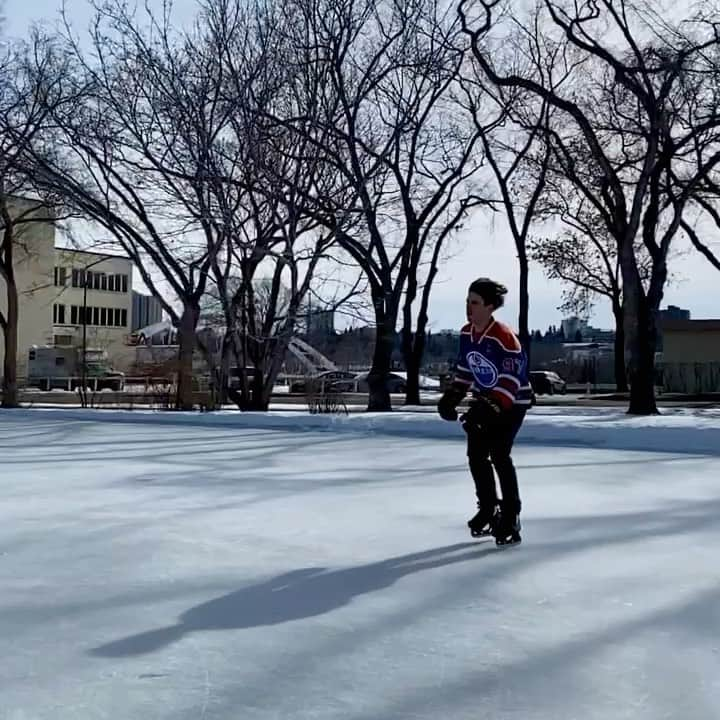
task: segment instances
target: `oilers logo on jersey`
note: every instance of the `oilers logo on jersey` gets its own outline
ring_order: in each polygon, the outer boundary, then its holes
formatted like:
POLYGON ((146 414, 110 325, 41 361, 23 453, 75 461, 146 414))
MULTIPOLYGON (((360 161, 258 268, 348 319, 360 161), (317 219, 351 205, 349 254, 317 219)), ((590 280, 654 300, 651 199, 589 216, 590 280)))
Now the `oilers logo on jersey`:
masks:
POLYGON ((479 387, 486 388, 491 388, 496 385, 498 378, 498 371, 495 365, 479 352, 474 351, 467 354, 466 359, 473 376, 475 382, 479 387))

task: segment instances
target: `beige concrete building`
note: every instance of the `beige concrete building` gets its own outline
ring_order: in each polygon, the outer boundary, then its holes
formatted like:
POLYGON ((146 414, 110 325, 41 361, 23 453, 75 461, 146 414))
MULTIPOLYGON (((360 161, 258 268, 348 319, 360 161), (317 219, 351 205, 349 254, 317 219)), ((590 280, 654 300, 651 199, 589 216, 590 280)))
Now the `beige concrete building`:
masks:
MULTIPOLYGON (((133 266, 129 258, 55 247, 55 226, 47 211, 41 208, 34 211, 32 201, 15 199, 12 211, 17 218, 22 213, 31 212, 36 221, 15 225, 14 263, 19 296, 18 359, 18 374, 21 379, 26 376, 29 350, 34 346, 53 345, 82 346, 83 325, 86 324, 88 348, 106 349, 113 365, 120 370, 127 371, 135 362, 135 349, 127 344, 127 339, 131 331, 133 266)), ((6 290, 4 282, 0 276, 0 310, 6 311, 6 290)), ((4 344, 0 332, 0 358, 4 357, 4 344)))
POLYGON ((663 360, 667 362, 695 363, 720 362, 720 320, 712 319, 702 319, 698 320, 666 320, 662 323, 663 341, 663 360))
POLYGON ((703 320, 675 319, 667 319, 662 322, 663 344, 662 361, 664 390, 670 392, 695 393, 720 392, 720 320, 712 319, 703 320))
POLYGON ((84 325, 86 330, 88 347, 106 350, 116 369, 127 370, 134 360, 134 349, 128 345, 128 337, 131 331, 132 299, 132 263, 128 258, 76 250, 57 248, 55 252, 55 258, 53 283, 55 294, 52 312, 54 344, 63 345, 82 346, 84 325))

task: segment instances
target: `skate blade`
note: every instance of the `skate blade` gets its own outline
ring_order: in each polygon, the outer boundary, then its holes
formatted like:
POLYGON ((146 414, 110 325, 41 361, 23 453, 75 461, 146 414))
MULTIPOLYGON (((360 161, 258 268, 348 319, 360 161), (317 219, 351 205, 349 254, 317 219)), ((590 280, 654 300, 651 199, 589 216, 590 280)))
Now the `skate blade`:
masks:
POLYGON ((476 531, 470 530, 471 537, 478 539, 490 537, 492 537, 492 532, 490 531, 476 531))
POLYGON ((496 548, 504 550, 519 546, 522 544, 522 539, 510 542, 506 542, 496 543, 496 548))

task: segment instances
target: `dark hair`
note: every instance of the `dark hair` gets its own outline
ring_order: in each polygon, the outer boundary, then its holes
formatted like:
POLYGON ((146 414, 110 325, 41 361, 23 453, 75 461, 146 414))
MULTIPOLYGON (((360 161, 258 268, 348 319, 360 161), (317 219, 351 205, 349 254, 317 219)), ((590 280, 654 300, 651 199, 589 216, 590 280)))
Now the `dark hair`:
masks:
POLYGON ((491 305, 496 309, 502 307, 504 303, 504 296, 507 294, 508 290, 504 285, 489 278, 478 278, 470 284, 469 291, 482 297, 486 305, 491 305))

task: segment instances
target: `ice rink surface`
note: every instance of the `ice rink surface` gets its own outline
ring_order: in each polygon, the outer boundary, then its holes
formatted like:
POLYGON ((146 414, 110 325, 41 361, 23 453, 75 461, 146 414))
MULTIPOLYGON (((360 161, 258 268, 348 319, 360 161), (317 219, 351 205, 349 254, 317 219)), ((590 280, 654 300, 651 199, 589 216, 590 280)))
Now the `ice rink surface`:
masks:
POLYGON ((545 445, 531 426, 515 452, 524 500, 523 545, 499 551, 490 540, 471 540, 464 524, 474 508, 461 434, 350 432, 244 425, 113 421, 112 417, 24 411, 0 413, 0 719, 5 720, 465 720, 657 720, 680 717, 709 720, 720 717, 720 457, 668 445, 663 452, 599 446, 545 445))

